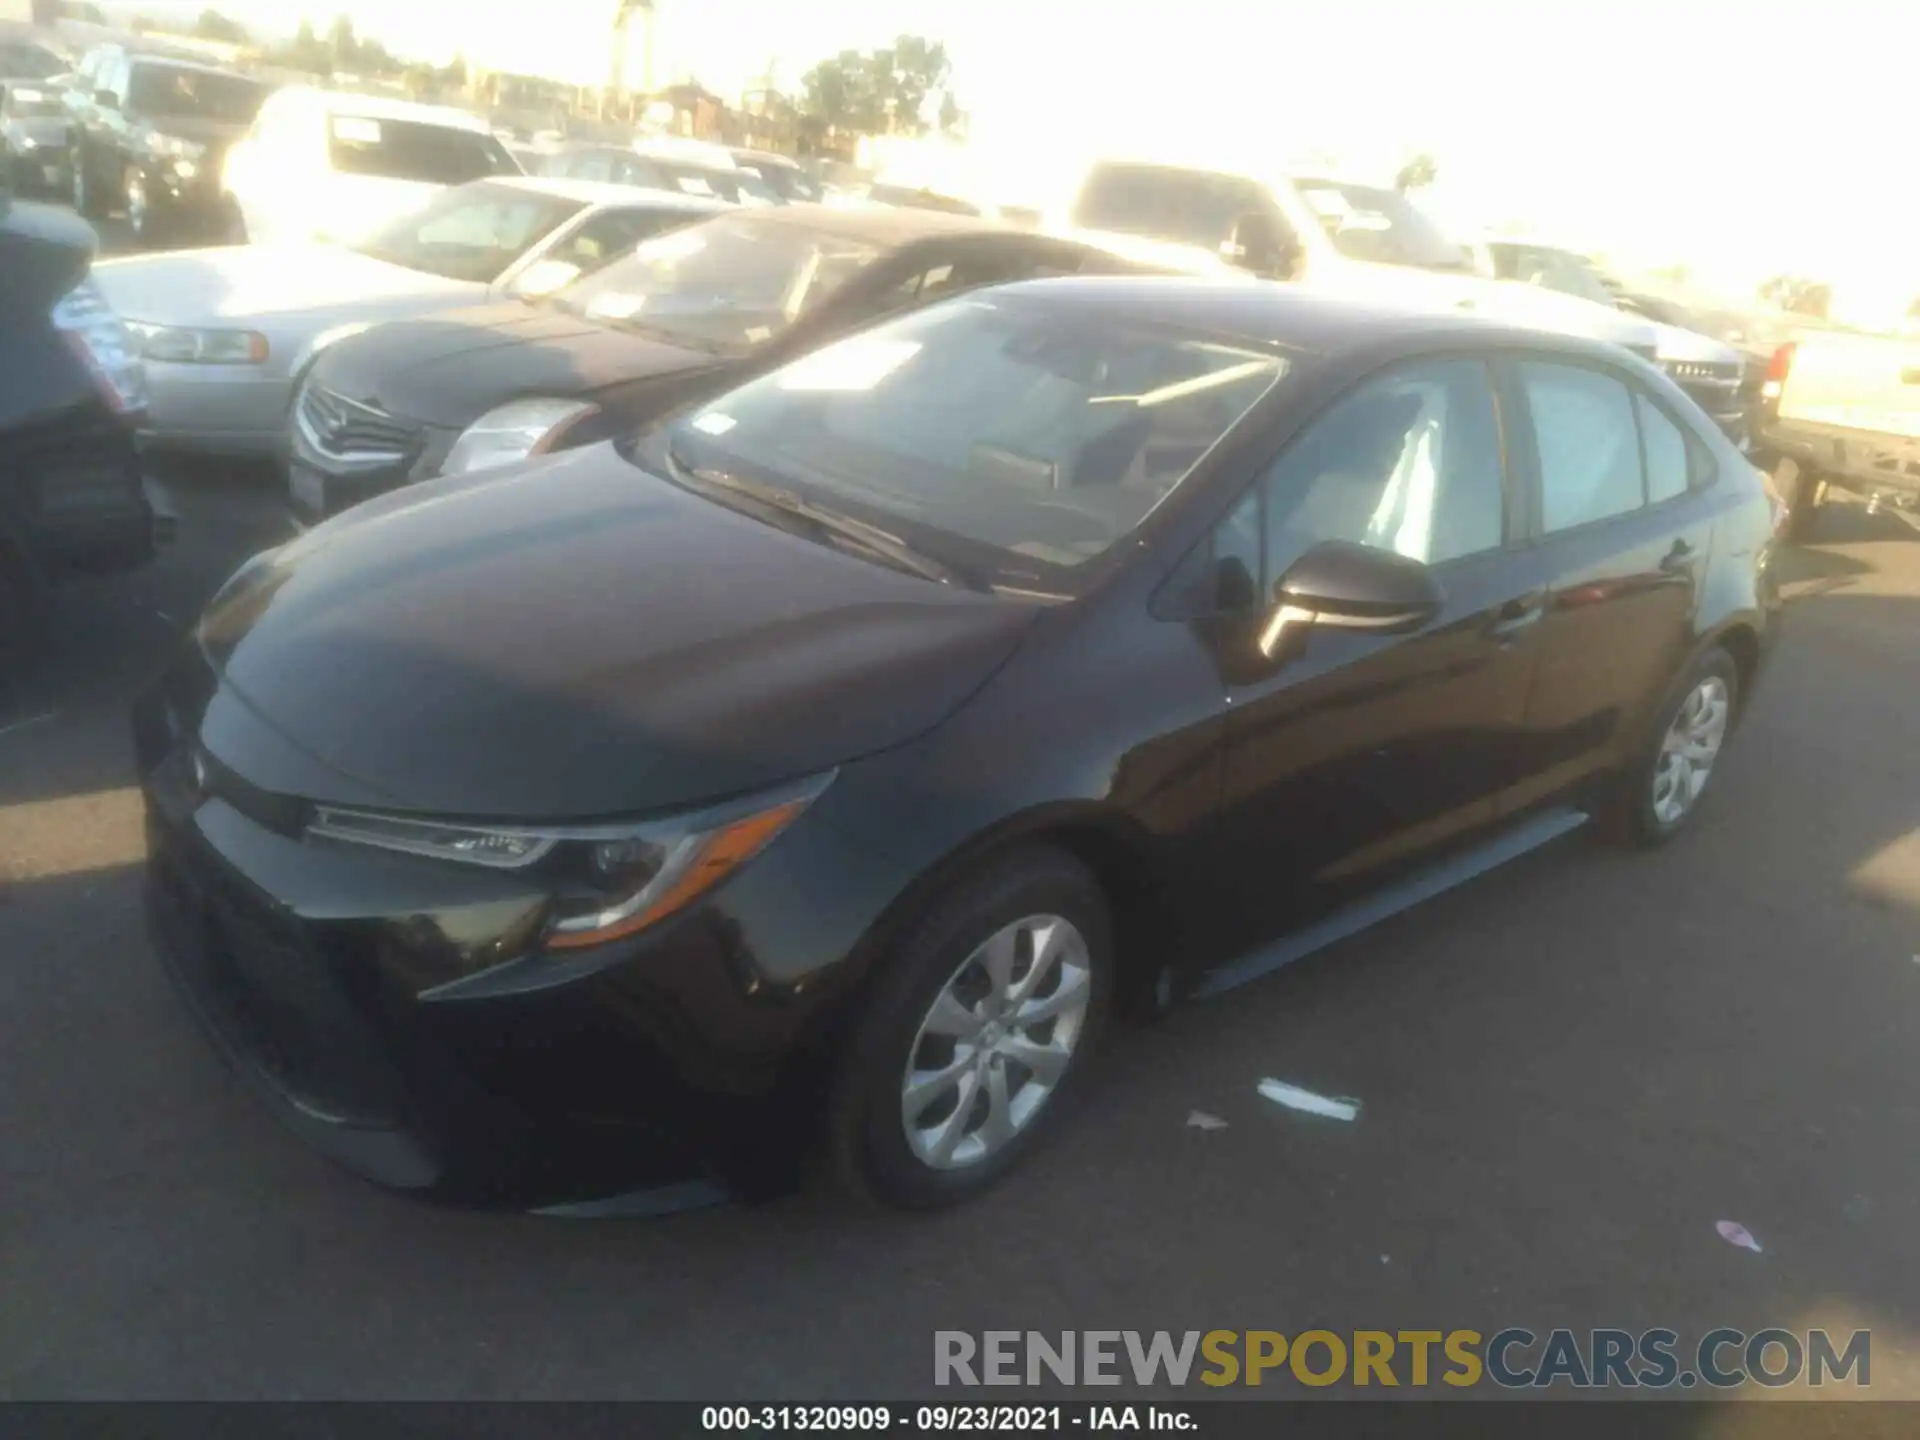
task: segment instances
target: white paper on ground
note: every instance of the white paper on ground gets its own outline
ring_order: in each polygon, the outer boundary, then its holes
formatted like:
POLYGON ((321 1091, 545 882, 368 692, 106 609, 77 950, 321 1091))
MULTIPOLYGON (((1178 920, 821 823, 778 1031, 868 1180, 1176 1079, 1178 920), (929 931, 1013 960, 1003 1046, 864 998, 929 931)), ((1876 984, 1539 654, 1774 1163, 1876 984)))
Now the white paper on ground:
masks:
POLYGON ((1321 1096, 1313 1092, 1272 1079, 1262 1079, 1258 1086, 1258 1093, 1264 1098, 1291 1109, 1328 1118, 1349 1122, 1356 1119, 1360 1109, 1360 1102, 1356 1100, 1321 1096))

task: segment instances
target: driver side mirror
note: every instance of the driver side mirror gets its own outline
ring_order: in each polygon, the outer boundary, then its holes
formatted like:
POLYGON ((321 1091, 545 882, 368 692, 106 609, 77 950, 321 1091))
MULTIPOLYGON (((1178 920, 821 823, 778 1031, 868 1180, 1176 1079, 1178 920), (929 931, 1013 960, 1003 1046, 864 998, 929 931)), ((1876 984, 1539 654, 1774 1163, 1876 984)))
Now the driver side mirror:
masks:
POLYGON ((510 290, 516 296, 531 299, 538 299, 550 295, 571 283, 582 274, 581 266, 555 259, 542 259, 529 265, 511 285, 510 290))
POLYGON ((1258 639, 1262 655, 1274 659, 1289 634, 1312 627, 1403 633, 1418 629, 1440 614, 1445 596, 1426 564, 1400 555, 1346 541, 1326 541, 1307 551, 1275 582, 1272 611, 1258 639))
POLYGON ((100 89, 94 92, 94 102, 103 109, 116 110, 120 109, 120 102, 114 90, 100 89))

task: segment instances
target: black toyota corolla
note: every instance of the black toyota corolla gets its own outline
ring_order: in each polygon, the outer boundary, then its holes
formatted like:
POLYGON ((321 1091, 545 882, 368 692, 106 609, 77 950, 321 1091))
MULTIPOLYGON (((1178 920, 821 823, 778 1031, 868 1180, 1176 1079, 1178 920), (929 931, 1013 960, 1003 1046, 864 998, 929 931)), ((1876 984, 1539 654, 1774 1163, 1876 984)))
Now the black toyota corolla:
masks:
POLYGON ((1665 377, 1620 350, 1456 318, 1377 313, 1264 285, 1073 278, 977 292, 840 341, 626 439, 388 495, 249 563, 214 601, 187 657, 137 710, 136 739, 150 809, 152 918, 168 964, 213 1036, 286 1121, 345 1164, 388 1185, 531 1204, 699 1174, 748 1195, 782 1186, 816 1155, 856 1190, 900 1206, 933 1207, 977 1193, 1028 1151, 1060 1113, 1108 1016, 1223 991, 1593 819, 1646 843, 1688 824, 1761 672, 1775 632, 1774 510, 1757 474, 1665 377))

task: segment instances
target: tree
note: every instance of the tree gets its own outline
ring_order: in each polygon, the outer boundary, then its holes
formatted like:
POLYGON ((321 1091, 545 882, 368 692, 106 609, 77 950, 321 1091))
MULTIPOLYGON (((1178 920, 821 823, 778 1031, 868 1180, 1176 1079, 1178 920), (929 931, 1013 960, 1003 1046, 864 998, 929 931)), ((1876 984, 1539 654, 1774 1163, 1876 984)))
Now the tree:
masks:
POLYGON ((1404 192, 1431 185, 1437 177, 1437 166, 1433 156, 1423 152, 1412 157, 1401 168, 1395 180, 1396 189, 1404 192))
POLYGON ((228 44, 241 45, 248 43, 251 38, 246 28, 238 22, 216 10, 206 9, 201 12, 195 25, 193 33, 199 37, 228 44))
POLYGON ((334 70, 353 72, 357 70, 359 55, 359 46, 351 18, 343 14, 336 17, 330 29, 327 45, 331 66, 334 70))
POLYGON ((469 80, 469 72, 467 63, 463 53, 456 52, 450 63, 439 72, 440 86, 445 90, 459 92, 466 90, 469 80))
POLYGON ((943 96, 939 112, 939 129, 943 134, 952 135, 963 129, 966 119, 965 114, 961 110, 953 93, 949 90, 943 96))
MULTIPOLYGON (((892 47, 864 53, 849 49, 817 65, 802 78, 801 113, 831 128, 870 134, 901 132, 920 134, 928 127, 923 112, 932 93, 944 90, 952 69, 943 44, 915 36, 901 36, 892 47)), ((957 103, 949 93, 942 102, 941 116, 958 115, 957 103)))

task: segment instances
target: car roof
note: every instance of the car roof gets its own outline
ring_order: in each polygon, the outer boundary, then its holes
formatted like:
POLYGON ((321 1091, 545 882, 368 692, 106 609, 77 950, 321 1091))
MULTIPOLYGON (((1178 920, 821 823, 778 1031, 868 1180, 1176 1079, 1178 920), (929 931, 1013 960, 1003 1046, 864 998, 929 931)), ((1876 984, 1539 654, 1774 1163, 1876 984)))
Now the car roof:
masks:
POLYGON ((575 200, 588 205, 623 206, 644 205, 659 209, 680 210, 690 213, 712 213, 735 208, 717 199, 643 187, 559 177, 527 175, 502 175, 475 183, 498 185, 575 200))
POLYGON ((1333 296, 1283 282, 1177 276, 1083 276, 1027 281, 1001 287, 998 293, 1031 294, 1055 303, 1141 322, 1238 337, 1329 357, 1392 346, 1396 342, 1419 339, 1423 348, 1442 349, 1448 341, 1525 348, 1613 360, 1629 352, 1584 337, 1520 326, 1442 308, 1427 310, 1333 296))
POLYGON ((1021 227, 979 217, 935 211, 883 206, 844 207, 814 204, 796 204, 749 211, 757 222, 794 225, 851 239, 859 239, 884 249, 902 246, 929 237, 950 234, 1001 235, 1032 239, 1035 233, 1021 227))
POLYGON ((279 93, 283 96, 296 97, 322 106, 330 112, 368 119, 415 123, 462 129, 481 135, 491 135, 491 127, 479 117, 455 108, 347 91, 326 90, 315 86, 289 86, 279 93))

